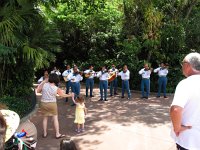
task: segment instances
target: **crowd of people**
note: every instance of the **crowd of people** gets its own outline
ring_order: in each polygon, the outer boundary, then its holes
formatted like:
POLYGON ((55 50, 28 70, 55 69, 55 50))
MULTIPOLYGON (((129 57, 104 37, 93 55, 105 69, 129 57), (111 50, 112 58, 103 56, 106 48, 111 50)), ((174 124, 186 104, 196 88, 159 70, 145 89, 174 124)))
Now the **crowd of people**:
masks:
MULTIPOLYGON (((57 112, 51 113, 50 115, 51 109, 55 110, 57 106, 47 106, 48 98, 55 99, 56 94, 66 97, 72 97, 73 102, 76 107, 75 119, 74 123, 76 123, 77 127, 76 131, 79 133, 84 131, 85 116, 87 112, 84 102, 84 98, 80 96, 80 83, 83 79, 83 74, 86 79, 86 97, 93 97, 94 77, 98 77, 100 81, 99 80, 100 97, 99 101, 107 101, 107 94, 108 84, 110 80, 110 96, 117 95, 117 79, 120 75, 122 82, 122 93, 121 98, 124 98, 125 89, 127 91, 128 99, 132 98, 129 86, 130 72, 126 64, 121 72, 113 64, 111 69, 107 70, 105 66, 102 66, 101 70, 97 72, 94 71, 92 65, 86 70, 82 73, 75 65, 72 70, 69 65, 68 65, 66 70, 62 74, 66 83, 66 94, 62 93, 59 88, 56 87, 57 82, 51 81, 51 77, 55 75, 58 79, 58 75, 56 72, 49 75, 49 80, 43 81, 38 88, 38 92, 42 92, 42 103, 44 102, 45 108, 43 105, 41 107, 44 112, 46 107, 48 110, 46 115, 55 116, 54 121, 56 132, 56 139, 65 136, 60 134, 58 125, 57 116, 57 112), (74 94, 69 94, 70 88, 74 94), (53 94, 47 94, 50 92, 53 94), (53 95, 53 97, 48 97, 53 95), (90 93, 87 92, 90 90, 90 93)), ((198 85, 200 84, 200 53, 190 53, 183 59, 182 66, 182 70, 186 78, 179 83, 176 89, 174 97, 170 110, 170 115, 172 122, 172 136, 176 143, 178 150, 196 150, 200 148, 198 140, 200 136, 200 123, 199 119, 200 111, 200 97, 198 85)), ((168 70, 168 66, 162 62, 159 67, 155 69, 150 68, 148 64, 144 64, 144 68, 139 71, 139 76, 140 74, 142 78, 141 83, 142 98, 148 99, 149 95, 150 87, 150 77, 152 72, 157 73, 159 77, 158 80, 159 85, 158 89, 157 98, 161 97, 161 90, 163 90, 164 98, 167 98, 166 93, 167 78, 168 70)), ((44 135, 42 136, 47 137, 46 128, 46 116, 45 116, 43 121, 44 135)))
MULTIPOLYGON (((198 150, 200 147, 199 139, 200 135, 200 118, 199 120, 200 112, 200 95, 199 91, 200 77, 200 53, 190 53, 183 59, 182 64, 182 71, 186 78, 179 82, 177 86, 171 106, 170 111, 170 115, 172 123, 172 136, 176 142, 177 150, 198 150)), ((69 93, 65 94, 58 86, 59 82, 59 77, 57 73, 53 71, 50 75, 44 74, 46 75, 41 82, 37 88, 37 92, 42 92, 41 105, 41 110, 44 116, 43 121, 43 138, 46 138, 48 136, 47 129, 47 122, 49 115, 53 118, 55 130, 55 138, 57 139, 65 137, 65 135, 60 133, 59 128, 58 116, 56 98, 57 94, 63 97, 71 97, 73 102, 76 107, 75 119, 74 123, 76 123, 77 127, 76 132, 80 133, 84 131, 85 116, 87 112, 84 102, 84 97, 79 95, 80 90, 78 89, 80 86, 80 81, 83 79, 82 74, 76 66, 71 70, 69 65, 66 71, 62 74, 66 79, 66 84, 69 88, 67 90, 71 87, 73 93, 69 93), (68 86, 68 81, 71 82, 68 86), (78 84, 74 83, 73 82, 78 82, 78 84)), ((129 83, 130 73, 126 65, 123 67, 123 71, 119 72, 118 71, 113 64, 111 69, 107 72, 104 65, 101 71, 97 72, 97 73, 93 71, 93 66, 90 66, 88 70, 84 71, 85 77, 87 74, 86 85, 86 98, 88 95, 88 90, 90 87, 90 97, 94 97, 92 92, 94 84, 93 77, 100 77, 100 88, 101 96, 100 100, 106 100, 106 93, 108 86, 109 74, 113 71, 115 76, 112 80, 110 86, 110 95, 112 96, 114 88, 114 95, 118 94, 116 89, 117 81, 117 76, 121 76, 122 80, 122 88, 126 89, 128 94, 128 98, 132 97, 131 96, 129 87, 129 83)), ((0 106, 0 149, 4 149, 4 144, 12 135, 16 129, 15 124, 11 123, 17 119, 19 123, 19 118, 16 113, 8 110, 3 110, 0 106)), ((148 64, 145 64, 143 68, 138 72, 142 76, 141 89, 147 88, 146 95, 142 92, 142 99, 143 97, 147 98, 149 95, 149 86, 150 82, 149 79, 152 71, 158 72, 160 85, 157 97, 160 97, 160 92, 162 85, 166 86, 167 81, 166 76, 168 73, 167 67, 163 64, 158 68, 153 70, 153 69, 148 67, 148 64)), ((62 140, 61 145, 65 150, 65 147, 75 147, 72 149, 76 149, 73 141, 69 140, 62 140)), ((164 88, 164 97, 166 97, 166 91, 164 88)), ((124 91, 122 91, 122 99, 124 96, 124 91)))
MULTIPOLYGON (((94 83, 94 79, 95 77, 99 78, 100 97, 99 101, 108 101, 107 97, 108 97, 107 89, 109 84, 110 93, 110 96, 118 95, 117 91, 118 85, 118 78, 120 75, 122 82, 121 98, 124 98, 125 92, 127 92, 127 99, 131 99, 131 95, 129 83, 130 77, 130 72, 127 65, 124 65, 122 70, 117 69, 115 65, 113 64, 111 68, 107 70, 106 66, 102 66, 100 71, 94 71, 93 66, 94 65, 90 65, 87 70, 84 71, 80 71, 79 69, 75 64, 72 69, 69 64, 66 66, 66 70, 61 74, 61 73, 55 66, 54 69, 50 72, 58 75, 59 76, 63 75, 62 76, 66 84, 66 94, 70 93, 70 88, 73 93, 75 93, 75 97, 80 94, 80 82, 85 78, 86 87, 85 94, 86 97, 94 97, 93 93, 94 83)), ((163 94, 164 98, 167 98, 166 91, 167 82, 168 66, 167 64, 161 63, 159 67, 155 69, 150 68, 148 63, 146 63, 143 68, 139 71, 139 75, 141 75, 141 98, 143 99, 147 99, 149 98, 150 88, 150 78, 152 71, 158 74, 158 89, 157 97, 158 99, 161 95, 161 91, 163 91, 163 94)), ((49 72, 45 71, 44 76, 39 79, 37 83, 41 83, 41 81, 47 77, 48 79, 48 73, 49 72)), ((68 98, 66 98, 66 101, 68 101, 68 98)), ((74 103, 73 106, 75 105, 74 103)))
MULTIPOLYGON (((94 97, 93 93, 94 83, 94 79, 95 77, 99 78, 100 97, 99 101, 108 101, 107 96, 107 91, 109 82, 110 84, 110 96, 118 95, 117 91, 118 83, 118 76, 120 76, 122 81, 122 91, 121 98, 125 98, 125 92, 127 92, 127 99, 131 100, 131 95, 129 83, 130 76, 130 72, 128 69, 127 65, 124 65, 122 70, 117 69, 114 63, 111 68, 107 70, 106 66, 102 66, 100 71, 94 71, 91 64, 88 69, 84 71, 80 71, 76 64, 72 69, 69 64, 66 66, 66 70, 61 74, 59 70, 55 66, 49 75, 47 71, 44 72, 44 76, 38 80, 39 85, 37 88, 37 92, 42 94, 40 107, 43 114, 43 138, 48 137, 47 128, 48 117, 52 117, 54 124, 55 132, 55 136, 57 139, 65 137, 65 135, 60 133, 59 126, 56 97, 57 94, 62 97, 66 97, 66 101, 68 101, 68 98, 71 97, 73 104, 70 106, 76 106, 75 117, 74 123, 77 124, 76 133, 84 132, 85 115, 87 114, 87 109, 84 103, 84 97, 80 95, 80 90, 81 86, 80 83, 83 79, 84 76, 87 79, 85 80, 86 84, 85 97, 94 97), (64 80, 66 84, 66 94, 59 87, 60 76, 62 75, 64 80)), ((143 68, 138 72, 142 77, 141 87, 142 91, 142 98, 148 99, 149 93, 150 87, 149 89, 150 83, 150 75, 153 69, 148 67, 148 64, 145 64, 143 68), (145 87, 146 89, 146 96, 144 92, 145 87)), ((162 85, 166 86, 166 81, 164 85, 163 81, 165 81, 168 71, 166 66, 162 63, 160 67, 154 70, 154 72, 158 73, 159 77, 159 82, 161 86, 159 86, 159 91, 157 97, 160 97, 160 93, 162 86, 162 85)), ((164 97, 166 97, 166 87, 164 87, 164 97)))

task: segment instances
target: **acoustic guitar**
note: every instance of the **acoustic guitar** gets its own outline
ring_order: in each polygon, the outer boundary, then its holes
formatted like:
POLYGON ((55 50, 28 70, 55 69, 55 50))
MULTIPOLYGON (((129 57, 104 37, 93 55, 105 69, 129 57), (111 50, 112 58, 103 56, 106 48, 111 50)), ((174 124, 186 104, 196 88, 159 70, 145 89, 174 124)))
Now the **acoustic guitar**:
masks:
POLYGON ((88 72, 90 73, 86 73, 85 76, 87 78, 88 78, 92 75, 96 73, 94 72, 95 73, 92 72, 88 72))
POLYGON ((112 72, 114 73, 110 73, 108 78, 108 82, 112 82, 116 77, 117 72, 112 72))

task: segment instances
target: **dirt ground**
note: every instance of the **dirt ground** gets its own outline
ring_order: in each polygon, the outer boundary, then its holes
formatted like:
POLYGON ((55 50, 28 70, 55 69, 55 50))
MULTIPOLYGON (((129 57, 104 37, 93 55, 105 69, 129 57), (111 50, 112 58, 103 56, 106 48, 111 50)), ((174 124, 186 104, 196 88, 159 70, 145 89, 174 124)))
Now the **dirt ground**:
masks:
MULTIPOLYGON (((70 138, 75 141, 76 145, 79 150, 175 150, 175 144, 170 136, 170 126, 169 109, 173 96, 168 95, 168 99, 160 98, 156 98, 155 94, 151 94, 149 100, 140 99, 141 94, 137 92, 132 92, 132 97, 129 101, 127 98, 121 99, 121 95, 120 90, 118 91, 119 95, 112 97, 108 97, 108 101, 104 102, 99 102, 99 89, 95 87, 94 92, 94 97, 85 99, 88 112, 86 119, 85 128, 85 132, 78 134, 75 132, 74 117, 75 107, 70 106, 72 101, 65 102, 65 99, 58 97, 59 120, 60 126, 60 132, 68 136, 65 138, 70 138)), ((39 108, 37 113, 32 116, 31 121, 36 125, 38 132, 38 139, 37 150, 60 150, 60 143, 61 139, 55 139, 55 134, 52 121, 53 120, 49 119, 48 130, 48 138, 42 138, 42 116, 39 108)), ((81 94, 85 95, 85 87, 82 85, 81 94)), ((40 99, 40 94, 36 94, 39 101, 40 99)))

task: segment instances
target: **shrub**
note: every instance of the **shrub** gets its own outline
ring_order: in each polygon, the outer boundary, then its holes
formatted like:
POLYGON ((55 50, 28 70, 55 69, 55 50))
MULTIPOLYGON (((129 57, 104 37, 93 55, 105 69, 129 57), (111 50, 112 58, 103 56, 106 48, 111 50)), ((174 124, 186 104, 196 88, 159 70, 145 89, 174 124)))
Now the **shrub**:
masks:
POLYGON ((31 105, 28 99, 22 98, 18 98, 9 96, 5 96, 1 98, 0 99, 0 103, 1 103, 7 106, 9 110, 15 111, 20 117, 21 118, 25 116, 26 114, 30 112, 31 106, 31 105))

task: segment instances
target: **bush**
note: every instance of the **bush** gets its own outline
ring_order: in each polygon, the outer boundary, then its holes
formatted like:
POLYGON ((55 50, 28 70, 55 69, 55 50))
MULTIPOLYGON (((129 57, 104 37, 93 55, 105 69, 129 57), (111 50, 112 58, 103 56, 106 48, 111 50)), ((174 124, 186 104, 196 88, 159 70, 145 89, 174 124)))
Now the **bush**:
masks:
POLYGON ((0 98, 0 103, 5 104, 8 108, 8 109, 17 112, 21 119, 23 117, 28 113, 29 113, 31 109, 31 105, 28 99, 23 98, 19 98, 7 96, 3 96, 5 97, 0 98))

